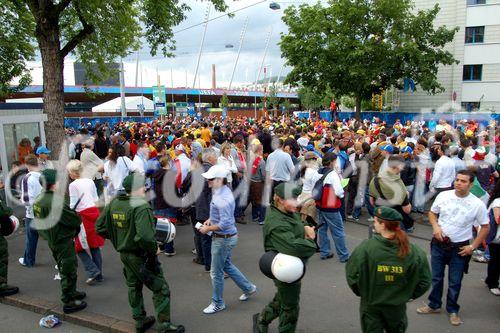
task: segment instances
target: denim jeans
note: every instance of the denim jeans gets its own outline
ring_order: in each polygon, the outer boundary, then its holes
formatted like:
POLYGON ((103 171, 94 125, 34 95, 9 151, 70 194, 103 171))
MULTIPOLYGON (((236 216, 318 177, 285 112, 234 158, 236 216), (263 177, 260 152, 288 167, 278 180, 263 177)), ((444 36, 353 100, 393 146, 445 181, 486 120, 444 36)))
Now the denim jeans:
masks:
POLYGON ((205 265, 205 269, 209 270, 211 266, 211 249, 212 237, 206 234, 200 233, 195 227, 197 222, 202 224, 206 221, 200 220, 193 220, 194 241, 195 247, 197 254, 197 259, 201 261, 205 265))
POLYGON ((457 302, 459 297, 464 270, 467 264, 468 256, 463 257, 457 253, 461 250, 458 248, 446 248, 438 244, 431 244, 431 256, 432 278, 432 290, 428 298, 429 300, 429 307, 436 309, 440 308, 442 304, 442 297, 445 268, 448 264, 448 288, 446 304, 446 309, 448 313, 458 313, 460 307, 457 302))
POLYGON ((263 205, 253 205, 252 203, 252 219, 253 221, 264 222, 266 211, 266 207, 263 205))
POLYGON ((330 241, 328 237, 328 230, 330 230, 331 235, 333 239, 338 257, 341 262, 345 262, 349 259, 349 254, 348 250, 346 246, 345 237, 344 226, 342 218, 340 212, 325 212, 318 210, 318 224, 323 224, 319 229, 320 257, 327 257, 330 253, 330 241))
POLYGON ((34 266, 35 262, 36 252, 39 235, 36 229, 31 228, 31 223, 33 222, 33 218, 25 218, 25 250, 23 258, 24 258, 24 262, 26 266, 30 267, 34 266))
POLYGON ((100 248, 90 249, 91 257, 86 251, 78 252, 78 256, 84 266, 88 278, 96 278, 94 277, 102 278, 102 258, 100 248))
POLYGON ((212 238, 212 242, 211 253, 212 257, 211 264, 211 270, 210 274, 211 276, 213 289, 212 302, 219 306, 223 306, 225 304, 223 299, 224 281, 224 272, 226 272, 229 276, 244 293, 248 293, 253 289, 253 285, 239 270, 231 261, 231 256, 232 250, 236 245, 238 240, 238 236, 234 236, 229 238, 212 238))
POLYGON ((374 209, 373 205, 371 205, 369 198, 369 190, 368 185, 365 189, 364 197, 360 206, 355 206, 353 213, 353 217, 357 219, 361 216, 361 209, 365 204, 369 214, 373 217, 374 213, 374 209))
MULTIPOLYGON (((168 218, 175 218, 178 211, 174 208, 166 208, 168 209, 164 209, 154 210, 153 212, 155 216, 163 217, 168 218)), ((160 249, 166 253, 174 253, 175 251, 174 245, 174 241, 171 242, 160 245, 160 249)))

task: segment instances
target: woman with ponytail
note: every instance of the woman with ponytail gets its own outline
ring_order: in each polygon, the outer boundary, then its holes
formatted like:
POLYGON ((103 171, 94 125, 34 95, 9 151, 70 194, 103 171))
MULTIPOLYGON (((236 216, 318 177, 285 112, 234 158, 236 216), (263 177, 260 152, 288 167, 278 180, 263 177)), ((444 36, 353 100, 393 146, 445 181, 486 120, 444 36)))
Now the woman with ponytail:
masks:
POLYGON ((373 238, 364 241, 355 249, 346 265, 346 277, 349 286, 356 295, 361 297, 360 307, 361 327, 363 332, 405 332, 407 327, 406 304, 410 299, 416 299, 425 293, 431 286, 431 275, 428 261, 425 252, 416 245, 410 244, 407 234, 399 228, 403 217, 399 212, 392 208, 380 206, 375 209, 374 229, 376 233, 373 238))

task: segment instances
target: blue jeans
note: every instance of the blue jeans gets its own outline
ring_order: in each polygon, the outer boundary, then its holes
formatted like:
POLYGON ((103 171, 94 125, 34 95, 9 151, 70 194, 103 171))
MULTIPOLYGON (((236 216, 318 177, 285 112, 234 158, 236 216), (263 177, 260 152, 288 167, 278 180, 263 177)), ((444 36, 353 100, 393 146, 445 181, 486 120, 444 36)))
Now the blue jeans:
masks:
POLYGON ((225 304, 223 299, 224 281, 224 272, 226 272, 229 276, 244 293, 248 293, 253 289, 253 285, 239 270, 231 261, 231 256, 232 250, 236 245, 238 240, 238 236, 234 236, 230 238, 212 238, 212 242, 211 253, 212 257, 211 266, 211 271, 210 273, 213 287, 212 302, 219 306, 223 306, 225 304))
POLYGON ((33 218, 25 218, 25 250, 23 258, 24 258, 24 262, 26 266, 30 267, 34 266, 35 262, 36 252, 39 235, 36 229, 32 229, 31 224, 33 222, 33 218))
POLYGON ((358 220, 361 215, 361 208, 365 205, 371 217, 373 217, 374 213, 374 208, 371 204, 369 198, 369 189, 367 185, 365 188, 365 190, 364 197, 361 205, 359 206, 355 206, 353 213, 353 217, 358 220))
POLYGON ((253 221, 264 222, 266 211, 266 207, 263 205, 253 205, 252 203, 252 219, 253 221))
POLYGON ((86 251, 78 252, 78 256, 83 264, 88 277, 89 278, 95 278, 102 279, 102 258, 100 248, 96 248, 94 249, 90 249, 91 257, 86 251))
MULTIPOLYGON (((158 216, 168 218, 176 218, 177 210, 176 208, 166 208, 168 209, 164 209, 154 210, 153 212, 155 216, 158 216)), ((175 251, 174 245, 174 241, 160 245, 160 249, 166 253, 174 253, 175 251)))
POLYGON ((344 226, 342 218, 340 212, 325 212, 318 210, 318 224, 324 224, 319 228, 320 254, 321 257, 327 257, 330 253, 330 241, 328 237, 328 230, 330 230, 335 246, 338 257, 341 262, 345 262, 349 259, 349 254, 348 250, 346 246, 345 237, 344 226))
POLYGON ((445 268, 448 264, 448 288, 446 304, 446 309, 448 313, 458 313, 460 307, 457 303, 461 287, 461 284, 468 258, 467 256, 463 257, 458 254, 460 248, 452 248, 448 249, 438 244, 431 244, 431 256, 432 278, 432 290, 428 298, 429 302, 428 306, 434 309, 440 308, 442 304, 442 297, 445 268))

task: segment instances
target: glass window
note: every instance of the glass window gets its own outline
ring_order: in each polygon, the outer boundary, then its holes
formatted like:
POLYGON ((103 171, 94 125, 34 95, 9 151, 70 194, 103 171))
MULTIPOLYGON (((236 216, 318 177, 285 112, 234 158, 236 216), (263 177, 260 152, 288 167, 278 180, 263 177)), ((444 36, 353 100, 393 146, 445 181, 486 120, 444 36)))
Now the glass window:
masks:
POLYGON ((486 4, 486 0, 467 0, 467 5, 477 5, 486 4))
POLYGON ((482 78, 482 65, 464 65, 463 68, 463 81, 480 81, 482 78))
POLYGON ((484 26, 479 26, 481 27, 467 27, 466 29, 465 38, 465 42, 466 44, 471 43, 483 43, 484 41, 484 26))
POLYGON ((466 112, 478 111, 480 108, 480 102, 462 102, 461 105, 463 110, 468 111, 466 112))

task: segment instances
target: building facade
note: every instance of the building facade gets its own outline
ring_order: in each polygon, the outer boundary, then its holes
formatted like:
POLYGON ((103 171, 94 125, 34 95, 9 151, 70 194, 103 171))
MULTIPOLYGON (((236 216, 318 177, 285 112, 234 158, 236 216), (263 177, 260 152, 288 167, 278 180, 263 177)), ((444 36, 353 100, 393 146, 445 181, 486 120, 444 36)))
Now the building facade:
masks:
POLYGON ((435 26, 459 27, 453 41, 446 46, 447 50, 451 52, 459 63, 455 65, 439 67, 438 79, 445 89, 443 93, 431 95, 423 91, 417 86, 416 91, 400 91, 399 96, 399 110, 408 112, 429 111, 443 112, 451 109, 457 110, 493 112, 500 111, 500 0, 414 0, 416 10, 431 9, 437 2, 441 9, 435 21, 435 26))

